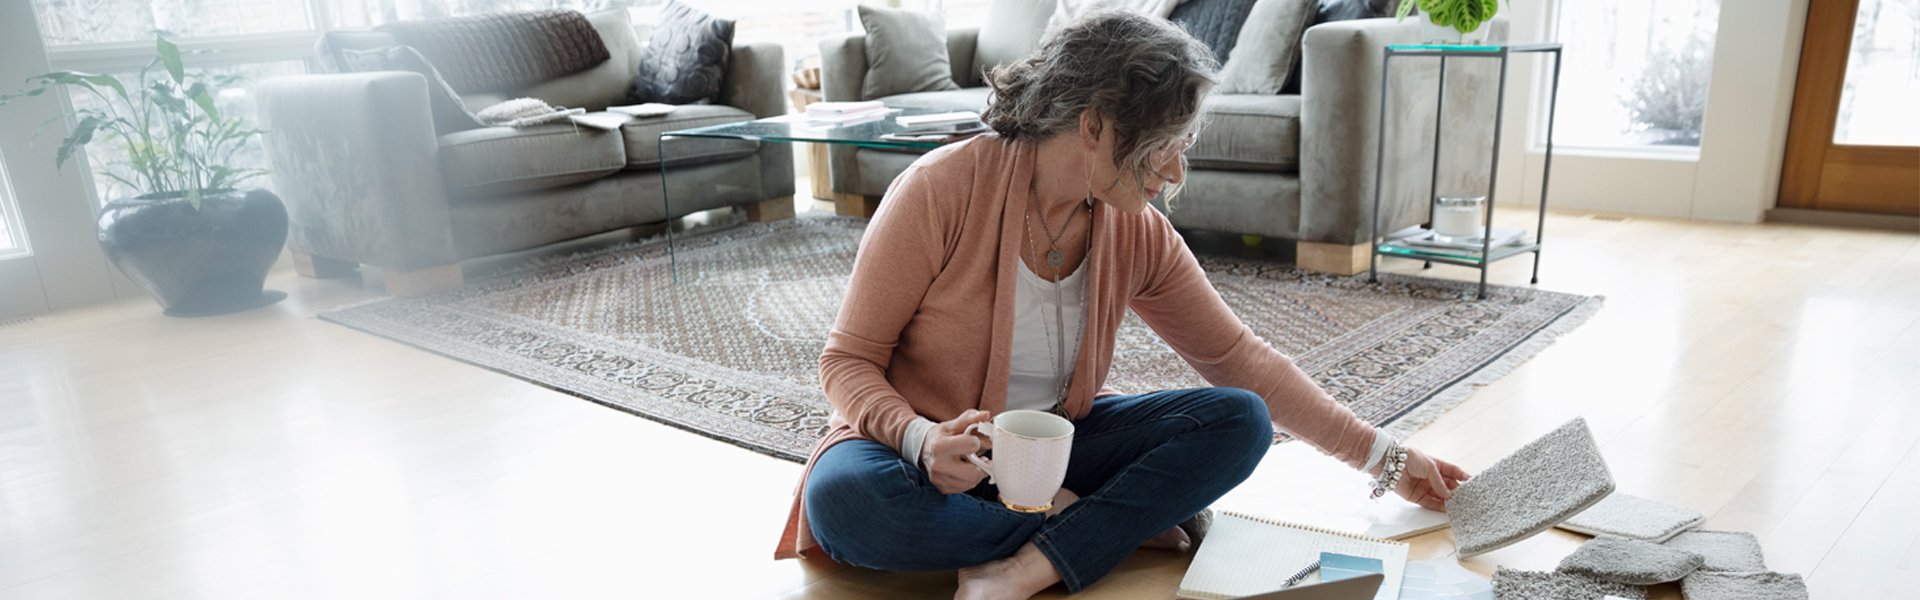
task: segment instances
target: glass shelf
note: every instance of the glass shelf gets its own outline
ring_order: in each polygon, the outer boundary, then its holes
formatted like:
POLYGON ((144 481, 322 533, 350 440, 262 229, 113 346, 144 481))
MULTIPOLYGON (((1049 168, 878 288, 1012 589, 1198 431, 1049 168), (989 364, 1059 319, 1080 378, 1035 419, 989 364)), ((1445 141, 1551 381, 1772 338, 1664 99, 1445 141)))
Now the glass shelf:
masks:
POLYGON ((1388 55, 1441 55, 1464 56, 1498 56, 1506 54, 1538 52, 1560 52, 1563 44, 1550 42, 1533 42, 1528 43, 1460 44, 1393 44, 1386 47, 1388 55))
MULTIPOLYGON (((1417 259, 1473 267, 1478 267, 1483 264, 1478 251, 1459 249, 1445 249, 1432 247, 1408 245, 1398 241, 1389 241, 1377 245, 1377 251, 1380 255, 1417 259)), ((1491 260, 1486 262, 1495 262, 1515 256, 1538 250, 1540 246, 1537 242, 1502 246, 1493 248, 1491 260)))

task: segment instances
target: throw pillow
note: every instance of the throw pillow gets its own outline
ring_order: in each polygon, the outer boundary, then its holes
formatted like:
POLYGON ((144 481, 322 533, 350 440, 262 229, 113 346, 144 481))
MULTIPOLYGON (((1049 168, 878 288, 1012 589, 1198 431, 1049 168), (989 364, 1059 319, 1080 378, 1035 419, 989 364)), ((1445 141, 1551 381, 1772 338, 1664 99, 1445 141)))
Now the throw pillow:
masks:
POLYGON ((974 67, 981 72, 988 72, 999 66, 1023 59, 1034 52, 1045 30, 1054 6, 1049 2, 1034 0, 992 0, 987 12, 987 19, 981 27, 977 38, 974 67))
POLYGON ((959 89, 952 79, 943 18, 937 13, 883 8, 860 5, 857 10, 864 29, 869 68, 862 85, 862 98, 873 99, 900 94, 959 89))
POLYGON ((647 45, 642 51, 639 67, 629 91, 629 101, 640 103, 655 102, 669 104, 705 104, 718 99, 728 66, 735 27, 733 21, 716 18, 677 0, 669 0, 664 6, 647 45))
POLYGON ((435 132, 440 135, 482 127, 482 123, 469 112, 455 91, 426 59, 409 45, 363 50, 339 50, 340 69, 346 72, 401 71, 420 73, 426 80, 430 112, 434 121, 435 132))
POLYGON ((1237 51, 1226 59, 1221 71, 1218 91, 1222 93, 1279 94, 1285 87, 1289 76, 1300 62, 1303 34, 1314 13, 1314 0, 1259 0, 1252 7, 1243 27, 1238 32, 1237 51))
MULTIPOLYGON (((1389 17, 1394 15, 1399 4, 1398 0, 1317 0, 1316 12, 1307 27, 1324 23, 1348 20, 1389 17)), ((1287 94, 1300 94, 1300 83, 1302 75, 1302 61, 1296 61, 1280 93, 1287 94)), ((1303 42, 1304 28, 1301 39, 1295 40, 1296 48, 1303 42)))
MULTIPOLYGON (((1248 21, 1248 17, 1255 4, 1255 0, 1188 0, 1173 9, 1168 18, 1184 27, 1188 33, 1212 49, 1217 62, 1226 64, 1232 51, 1243 34, 1243 27, 1248 21)), ((1304 0, 1292 0, 1303 5, 1304 0)))

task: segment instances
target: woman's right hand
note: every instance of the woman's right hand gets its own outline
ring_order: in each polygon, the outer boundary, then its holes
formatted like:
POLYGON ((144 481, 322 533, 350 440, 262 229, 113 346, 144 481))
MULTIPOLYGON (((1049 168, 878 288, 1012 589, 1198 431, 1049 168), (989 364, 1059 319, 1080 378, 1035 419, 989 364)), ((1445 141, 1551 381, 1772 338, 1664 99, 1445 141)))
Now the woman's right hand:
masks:
POLYGON ((984 436, 967 433, 967 428, 973 424, 991 421, 991 413, 971 408, 955 419, 940 423, 928 431, 922 444, 919 462, 936 488, 943 494, 962 493, 975 487, 988 475, 967 460, 967 456, 991 448, 991 441, 984 436))

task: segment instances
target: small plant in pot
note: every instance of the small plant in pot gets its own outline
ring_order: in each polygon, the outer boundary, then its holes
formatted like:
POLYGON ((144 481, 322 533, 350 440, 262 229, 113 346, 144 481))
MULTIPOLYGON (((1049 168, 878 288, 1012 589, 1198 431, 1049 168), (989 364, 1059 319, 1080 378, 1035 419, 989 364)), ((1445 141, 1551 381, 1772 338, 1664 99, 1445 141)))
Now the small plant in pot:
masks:
POLYGON ((1427 25, 1423 42, 1459 43, 1464 42, 1477 43, 1486 39, 1485 24, 1493 19, 1499 8, 1497 0, 1401 0, 1397 10, 1397 19, 1405 20, 1416 6, 1425 18, 1421 22, 1427 25))
POLYGON ((0 97, 0 106, 19 98, 37 96, 60 87, 96 98, 99 108, 74 108, 75 126, 56 152, 56 164, 61 168, 91 143, 114 143, 125 153, 124 171, 101 169, 101 173, 142 194, 106 201, 97 222, 99 242, 114 265, 153 296, 169 316, 199 316, 228 313, 268 305, 286 297, 282 292, 262 290, 265 275, 281 252, 287 236, 288 219, 284 204, 270 191, 240 187, 263 171, 233 166, 233 155, 258 133, 237 116, 223 115, 214 102, 214 91, 230 81, 185 71, 179 48, 162 36, 156 36, 157 57, 138 73, 137 84, 131 87, 112 75, 57 71, 30 78, 27 90, 0 97))

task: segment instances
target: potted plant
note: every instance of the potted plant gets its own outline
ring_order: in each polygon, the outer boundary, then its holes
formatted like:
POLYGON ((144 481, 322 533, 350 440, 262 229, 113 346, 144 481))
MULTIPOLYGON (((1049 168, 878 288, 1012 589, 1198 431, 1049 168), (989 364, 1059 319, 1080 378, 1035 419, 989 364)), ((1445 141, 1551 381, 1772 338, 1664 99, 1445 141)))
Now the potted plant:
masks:
POLYGON ((1479 42, 1486 39, 1485 24, 1491 21, 1498 10, 1498 0, 1401 0, 1397 10, 1397 18, 1404 20, 1416 6, 1426 18, 1421 21, 1424 25, 1423 43, 1446 43, 1479 42))
POLYGON ((126 157, 125 172, 116 173, 102 168, 101 173, 142 194, 105 202, 98 220, 98 240, 113 264, 155 298, 169 316, 197 316, 227 313, 272 304, 286 294, 262 289, 265 275, 279 255, 287 237, 287 213, 281 201, 270 191, 240 187, 263 171, 232 166, 234 153, 260 132, 247 126, 241 117, 222 114, 214 102, 214 90, 234 81, 185 71, 178 46, 156 34, 156 58, 139 72, 135 88, 110 75, 58 70, 30 78, 27 90, 0 97, 0 106, 16 98, 38 96, 58 87, 94 96, 100 108, 74 108, 74 127, 56 151, 56 168, 61 168, 89 143, 115 143, 126 157))

